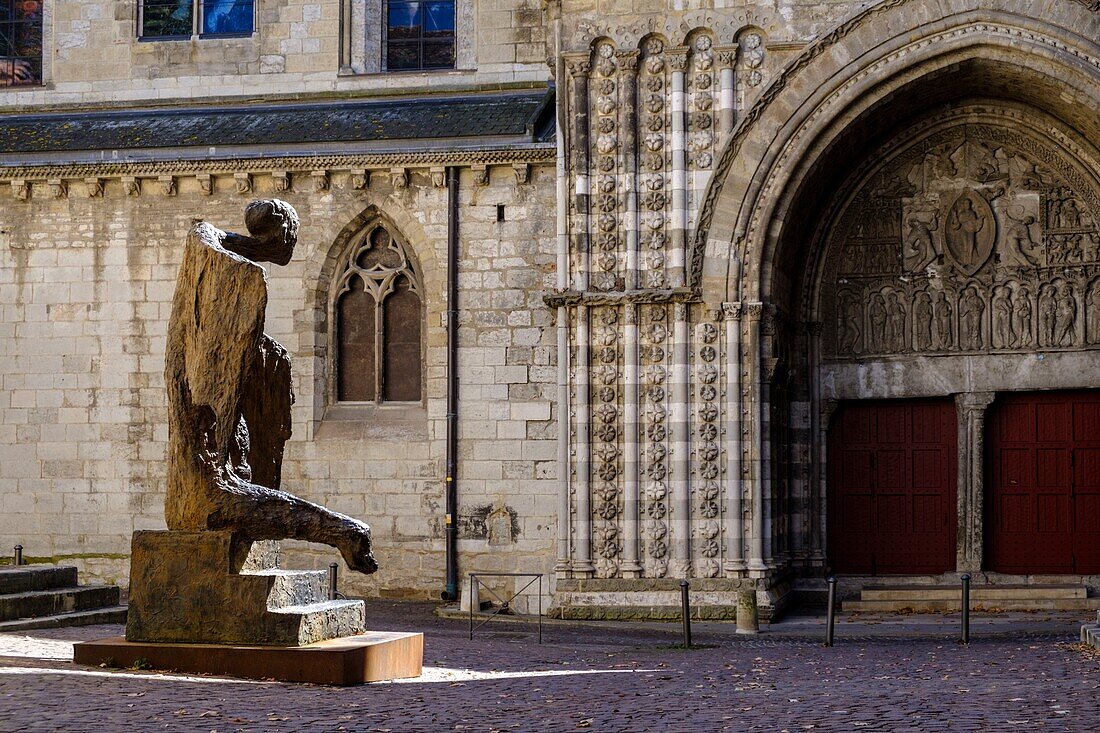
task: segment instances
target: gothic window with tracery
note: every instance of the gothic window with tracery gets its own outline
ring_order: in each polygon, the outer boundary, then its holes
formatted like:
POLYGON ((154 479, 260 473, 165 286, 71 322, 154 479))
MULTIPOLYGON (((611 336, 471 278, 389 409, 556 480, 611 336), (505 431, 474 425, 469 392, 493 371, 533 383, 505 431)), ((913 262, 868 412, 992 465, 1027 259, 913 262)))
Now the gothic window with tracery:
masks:
POLYGON ((341 269, 334 300, 336 399, 341 402, 367 402, 371 403, 418 402, 422 399, 422 328, 423 319, 421 291, 413 266, 402 243, 381 221, 375 221, 355 237, 341 269))

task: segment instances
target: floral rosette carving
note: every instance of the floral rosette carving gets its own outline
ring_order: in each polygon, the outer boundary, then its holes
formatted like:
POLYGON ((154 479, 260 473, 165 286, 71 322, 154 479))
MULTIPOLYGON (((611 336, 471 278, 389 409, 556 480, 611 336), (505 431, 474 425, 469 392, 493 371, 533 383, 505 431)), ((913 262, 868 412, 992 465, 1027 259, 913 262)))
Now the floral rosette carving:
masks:
POLYGON ((644 90, 639 121, 640 130, 639 135, 642 175, 639 183, 645 192, 641 199, 642 218, 643 226, 640 241, 642 249, 640 263, 644 269, 641 279, 646 288, 661 288, 665 286, 666 208, 669 204, 666 158, 668 144, 667 135, 667 95, 669 86, 666 75, 669 67, 666 59, 664 41, 652 37, 643 46, 644 62, 641 67, 640 89, 644 90))
POLYGON ((691 62, 688 82, 687 97, 689 104, 688 125, 691 154, 690 164, 701 170, 709 169, 714 161, 712 148, 714 137, 710 131, 715 126, 714 109, 714 96, 718 90, 713 42, 710 36, 702 34, 694 39, 691 45, 691 62))
POLYGON ((643 382, 640 391, 644 431, 643 504, 644 538, 644 559, 647 577, 663 577, 668 571, 667 517, 668 513, 668 450, 666 441, 668 436, 666 399, 668 372, 665 362, 667 351, 664 345, 668 334, 666 307, 661 305, 651 305, 642 309, 643 324, 640 330, 643 344, 641 373, 643 382))
POLYGON ((705 520, 699 524, 697 550, 702 557, 696 565, 702 577, 718 577, 720 569, 718 559, 720 554, 718 517, 720 513, 719 498, 720 493, 719 484, 721 453, 720 445, 718 371, 717 363, 719 330, 714 323, 702 323, 696 329, 696 342, 698 346, 695 359, 694 380, 697 403, 694 456, 698 482, 695 494, 697 515, 705 520))
MULTIPOLYGON (((595 76, 593 87, 596 95, 594 107, 596 114, 593 123, 596 133, 594 148, 596 167, 601 173, 597 185, 596 207, 599 213, 599 226, 602 233, 607 234, 615 232, 619 225, 618 198, 615 175, 617 154, 621 146, 617 117, 620 106, 618 95, 619 91, 616 78, 619 67, 613 46, 605 42, 596 46, 594 62, 595 76)), ((601 247, 601 253, 595 258, 596 270, 592 277, 593 289, 606 291, 615 290, 618 283, 616 272, 618 267, 617 246, 619 239, 608 237, 602 240, 605 245, 614 240, 616 247, 601 247)))
POLYGON ((621 473, 620 464, 621 450, 619 444, 621 412, 618 405, 619 316, 615 307, 606 307, 596 312, 593 334, 597 364, 593 368, 594 381, 593 390, 594 444, 592 454, 594 461, 593 511, 595 536, 599 538, 594 545, 597 573, 601 577, 616 577, 620 552, 618 521, 621 513, 619 480, 621 473))

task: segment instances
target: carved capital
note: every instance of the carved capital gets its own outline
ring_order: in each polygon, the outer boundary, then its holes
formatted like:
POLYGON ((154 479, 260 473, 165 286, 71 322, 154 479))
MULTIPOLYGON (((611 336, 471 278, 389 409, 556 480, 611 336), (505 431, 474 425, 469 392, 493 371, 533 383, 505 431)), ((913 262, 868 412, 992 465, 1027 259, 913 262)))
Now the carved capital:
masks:
POLYGON ((51 198, 56 199, 61 199, 66 197, 67 193, 67 187, 65 182, 61 179, 49 179, 48 184, 51 198))
POLYGON ((742 303, 738 302, 724 302, 722 305, 722 311, 724 318, 738 321, 742 318, 743 307, 742 303))
POLYGON ((487 186, 489 183, 489 172, 487 166, 483 164, 471 164, 471 170, 473 174, 474 183, 479 186, 487 186))
POLYGON ((290 190, 291 186, 291 179, 288 173, 284 171, 277 170, 272 172, 272 175, 274 190, 278 192, 285 192, 290 190))
POLYGON ((722 46, 716 47, 716 52, 720 68, 733 68, 736 64, 738 52, 738 45, 731 46, 722 46))
POLYGON ((101 178, 95 177, 84 178, 87 195, 90 198, 97 198, 102 196, 104 191, 104 184, 101 178))
POLYGON ((25 201, 29 199, 31 189, 30 185, 26 180, 20 179, 15 179, 11 181, 12 194, 20 201, 25 201))
POLYGON ((315 170, 310 173, 313 182, 315 191, 319 192, 328 191, 330 183, 329 178, 329 172, 326 170, 315 170))
POLYGON ((141 192, 140 180, 133 176, 123 176, 121 178, 124 190, 127 196, 139 196, 141 192))
POLYGON ((621 51, 616 54, 619 66, 624 72, 632 73, 636 73, 640 57, 640 52, 636 50, 632 51, 621 51))
POLYGON ((564 61, 567 71, 574 77, 585 77, 591 72, 591 60, 588 54, 582 55, 564 55, 564 61))
POLYGON ((396 190, 403 190, 407 188, 409 184, 409 175, 407 169, 403 167, 394 167, 390 169, 390 178, 392 187, 396 190))
POLYGON ((746 314, 751 321, 759 321, 763 316, 765 309, 765 304, 761 302, 753 302, 751 303, 744 304, 746 314))
POLYGON ((238 172, 234 174, 235 189, 238 194, 250 194, 253 189, 253 182, 250 174, 245 172, 238 172))
POLYGON ((996 396, 996 392, 967 392, 957 394, 955 398, 956 406, 961 417, 975 412, 983 415, 988 407, 994 400, 996 396))
POLYGON ((515 175, 516 183, 520 185, 528 183, 530 179, 530 165, 527 163, 513 163, 512 167, 514 175, 515 175))
POLYGON ((437 188, 443 188, 446 184, 446 168, 442 166, 434 166, 430 168, 430 173, 433 186, 437 188))
POLYGON ((685 72, 688 66, 688 58, 689 48, 680 46, 669 49, 666 55, 667 62, 673 72, 685 72))

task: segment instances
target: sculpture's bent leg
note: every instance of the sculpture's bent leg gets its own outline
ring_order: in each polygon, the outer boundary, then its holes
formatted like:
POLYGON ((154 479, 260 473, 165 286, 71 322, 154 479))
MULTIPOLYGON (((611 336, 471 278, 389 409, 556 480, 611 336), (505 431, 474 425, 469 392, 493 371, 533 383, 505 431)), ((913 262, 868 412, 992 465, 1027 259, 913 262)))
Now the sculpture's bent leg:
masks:
POLYGON ((231 478, 227 485, 212 497, 213 510, 206 520, 209 530, 231 529, 253 540, 296 539, 326 544, 338 549, 350 569, 367 574, 375 572, 378 567, 372 551, 371 529, 366 523, 309 502, 283 491, 275 490, 231 478))

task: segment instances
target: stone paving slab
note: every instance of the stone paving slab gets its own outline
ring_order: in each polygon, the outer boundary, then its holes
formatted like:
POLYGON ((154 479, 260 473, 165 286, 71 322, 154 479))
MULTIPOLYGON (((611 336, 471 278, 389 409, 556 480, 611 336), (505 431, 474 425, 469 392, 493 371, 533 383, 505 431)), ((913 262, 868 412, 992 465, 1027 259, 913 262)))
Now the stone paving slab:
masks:
MULTIPOLYGON (((370 732, 443 731, 807 731, 1094 731, 1100 716, 1100 656, 1074 644, 1083 618, 1024 623, 1017 632, 975 634, 969 646, 895 622, 894 628, 910 635, 867 633, 879 624, 849 618, 846 636, 838 628, 837 645, 829 650, 808 634, 820 620, 807 617, 802 630, 743 637, 697 624, 695 641, 709 647, 687 651, 676 648, 677 625, 547 624, 542 646, 521 625, 487 625, 471 643, 464 622, 434 617, 431 605, 371 601, 368 614, 372 628, 425 631, 425 675, 418 680, 343 688, 227 680, 131 670, 113 671, 75 666, 68 660, 69 642, 119 634, 119 625, 46 630, 25 634, 0 634, 0 731, 366 731, 370 732)), ((1019 620, 999 619, 1007 630, 1019 620)))

